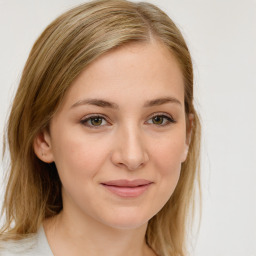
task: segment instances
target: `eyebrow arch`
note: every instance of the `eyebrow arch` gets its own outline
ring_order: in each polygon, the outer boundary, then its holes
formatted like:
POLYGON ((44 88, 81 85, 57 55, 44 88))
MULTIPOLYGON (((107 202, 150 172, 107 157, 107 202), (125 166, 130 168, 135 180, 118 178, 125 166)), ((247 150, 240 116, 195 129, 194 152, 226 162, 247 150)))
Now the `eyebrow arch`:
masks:
POLYGON ((102 99, 83 99, 85 100, 81 100, 72 105, 71 108, 73 108, 77 106, 86 105, 93 105, 105 108, 110 108, 117 109, 119 108, 117 104, 115 103, 110 102, 102 99))
MULTIPOLYGON (((111 102, 101 99, 97 99, 91 98, 93 99, 87 99, 81 100, 73 104, 71 107, 72 108, 83 105, 92 105, 104 108, 108 108, 119 109, 118 105, 115 103, 111 102)), ((143 107, 149 107, 162 105, 168 103, 175 103, 181 106, 182 106, 181 102, 177 99, 173 97, 162 97, 164 98, 159 98, 152 100, 146 102, 143 107)))
POLYGON ((179 105, 182 106, 182 103, 177 99, 173 97, 164 97, 162 98, 158 98, 153 100, 147 101, 144 105, 144 107, 149 107, 162 105, 168 103, 174 103, 179 105))

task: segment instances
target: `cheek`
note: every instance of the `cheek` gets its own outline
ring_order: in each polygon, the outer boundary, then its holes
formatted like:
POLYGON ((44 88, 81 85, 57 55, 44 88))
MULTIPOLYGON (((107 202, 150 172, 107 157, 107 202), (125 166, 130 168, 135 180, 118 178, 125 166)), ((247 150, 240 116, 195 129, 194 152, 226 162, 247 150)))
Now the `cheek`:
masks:
POLYGON ((76 179, 80 180, 83 177, 93 177, 96 173, 99 168, 104 161, 107 155, 107 149, 101 141, 96 141, 89 137, 85 137, 80 134, 70 134, 63 132, 62 134, 58 134, 56 137, 53 149, 55 162, 57 168, 61 179, 70 178, 73 180, 76 179))
POLYGON ((180 130, 176 133, 174 133, 162 139, 157 143, 153 143, 154 147, 152 150, 152 155, 155 159, 155 163, 160 167, 161 172, 168 174, 169 173, 176 170, 179 166, 180 167, 184 157, 184 153, 186 150, 185 136, 185 132, 182 132, 182 130, 180 130))
POLYGON ((177 136, 170 136, 164 140, 157 144, 158 145, 154 150, 152 154, 154 155, 154 169, 157 170, 156 175, 156 180, 161 183, 160 190, 162 195, 163 203, 167 201, 172 194, 178 182, 180 175, 181 168, 181 164, 183 161, 184 153, 186 146, 184 132, 174 134, 177 136))
POLYGON ((171 194, 175 188, 178 181, 180 175, 181 165, 180 154, 181 154, 177 148, 178 147, 172 147, 171 145, 168 147, 168 151, 167 149, 163 149, 163 151, 158 151, 158 161, 155 162, 159 165, 156 168, 158 176, 158 179, 160 179, 163 185, 163 189, 167 189, 167 194, 169 190, 171 194))

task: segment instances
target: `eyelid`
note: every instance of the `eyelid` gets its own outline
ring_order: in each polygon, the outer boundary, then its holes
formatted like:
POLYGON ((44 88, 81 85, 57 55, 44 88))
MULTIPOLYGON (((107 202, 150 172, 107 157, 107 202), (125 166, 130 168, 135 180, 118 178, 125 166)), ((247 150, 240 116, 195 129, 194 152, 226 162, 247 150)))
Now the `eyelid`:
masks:
POLYGON ((167 118, 168 122, 167 124, 161 125, 156 125, 159 126, 164 126, 172 123, 176 123, 177 122, 173 117, 173 116, 167 113, 163 112, 156 112, 152 114, 151 114, 148 119, 149 120, 157 116, 161 116, 165 118, 167 118))
MULTIPOLYGON (((103 114, 94 113, 86 116, 81 119, 80 123, 85 126, 91 128, 96 129, 107 126, 109 124, 111 124, 108 117, 107 117, 103 114), (106 121, 108 124, 96 126, 92 125, 86 125, 86 122, 90 120, 92 118, 97 118, 97 117, 102 119, 106 121)), ((160 125, 154 124, 155 125, 161 127, 169 125, 177 122, 173 117, 173 116, 167 113, 163 112, 155 112, 148 117, 146 122, 151 119, 155 117, 160 116, 167 119, 167 123, 165 124, 158 124, 160 125)))
POLYGON ((97 118, 97 117, 102 119, 106 121, 109 125, 110 123, 109 119, 104 115, 102 114, 92 113, 94 114, 90 114, 86 116, 81 119, 80 123, 85 126, 90 128, 97 129, 105 126, 107 125, 92 126, 94 125, 86 125, 86 122, 90 120, 92 118, 97 118))

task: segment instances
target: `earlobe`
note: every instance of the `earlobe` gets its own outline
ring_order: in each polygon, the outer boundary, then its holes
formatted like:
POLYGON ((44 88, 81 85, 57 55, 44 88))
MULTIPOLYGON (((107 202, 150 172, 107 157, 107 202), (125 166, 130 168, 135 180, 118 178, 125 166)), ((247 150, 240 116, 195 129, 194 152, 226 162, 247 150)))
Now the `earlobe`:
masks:
POLYGON ((190 146, 186 144, 184 150, 182 159, 182 163, 186 161, 188 153, 189 147, 190 146))
POLYGON ((50 163, 54 161, 54 159, 52 150, 51 139, 49 132, 45 130, 43 130, 38 133, 34 139, 33 145, 34 151, 38 158, 42 161, 48 163, 50 163))

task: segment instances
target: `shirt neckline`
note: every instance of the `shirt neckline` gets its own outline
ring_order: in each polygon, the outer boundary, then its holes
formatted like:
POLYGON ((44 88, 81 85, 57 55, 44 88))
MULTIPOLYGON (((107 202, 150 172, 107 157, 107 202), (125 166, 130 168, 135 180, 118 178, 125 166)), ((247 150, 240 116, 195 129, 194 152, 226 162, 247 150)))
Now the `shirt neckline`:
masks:
POLYGON ((44 255, 50 256, 54 256, 53 252, 52 252, 47 239, 44 229, 43 224, 42 224, 39 229, 38 232, 38 247, 40 252, 44 255))

